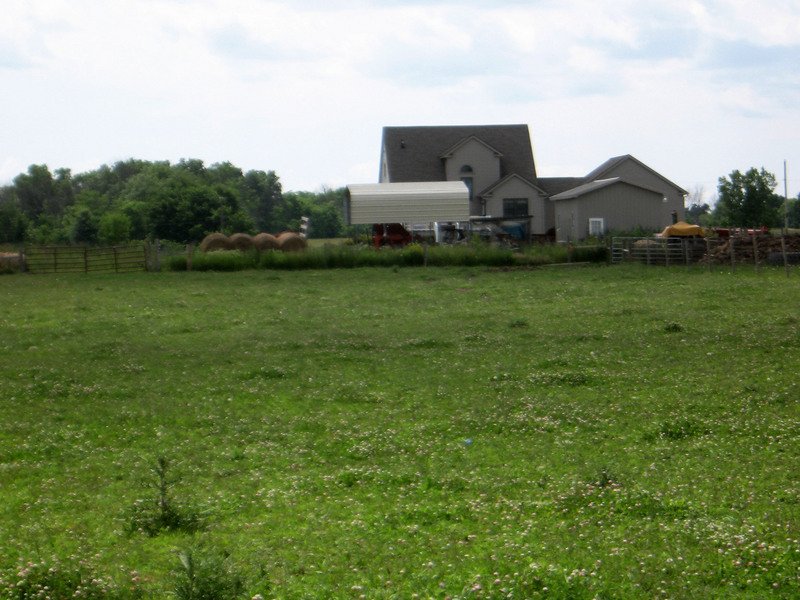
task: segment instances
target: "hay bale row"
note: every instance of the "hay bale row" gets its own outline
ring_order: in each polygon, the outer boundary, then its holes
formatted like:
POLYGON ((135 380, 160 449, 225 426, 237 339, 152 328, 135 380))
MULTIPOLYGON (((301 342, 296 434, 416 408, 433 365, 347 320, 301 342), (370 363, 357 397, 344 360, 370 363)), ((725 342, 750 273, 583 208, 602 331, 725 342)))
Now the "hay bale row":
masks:
POLYGON ((299 251, 305 249, 307 245, 306 239, 293 232, 285 232, 280 234, 277 239, 280 251, 289 252, 299 251))
POLYGON ((266 233, 258 233, 253 239, 254 244, 259 250, 263 250, 280 249, 280 247, 277 239, 274 235, 266 233))
POLYGON ((200 247, 203 252, 209 252, 221 250, 231 250, 232 248, 228 237, 220 233, 213 233, 206 236, 202 241, 200 247))
POLYGON ((293 252, 305 249, 307 245, 306 239, 293 232, 285 232, 276 237, 267 233, 260 233, 254 237, 244 233, 235 233, 229 237, 219 233, 212 233, 205 237, 200 246, 202 252, 209 252, 221 250, 235 250, 246 251, 256 248, 260 250, 279 250, 285 252, 293 252))

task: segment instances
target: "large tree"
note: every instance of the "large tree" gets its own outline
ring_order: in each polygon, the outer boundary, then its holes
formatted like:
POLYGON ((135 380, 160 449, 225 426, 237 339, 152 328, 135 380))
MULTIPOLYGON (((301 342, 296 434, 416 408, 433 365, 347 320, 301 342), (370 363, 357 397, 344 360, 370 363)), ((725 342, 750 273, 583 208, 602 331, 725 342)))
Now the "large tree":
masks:
POLYGON ((733 171, 728 177, 719 178, 718 193, 719 198, 716 206, 715 213, 722 225, 738 227, 758 227, 763 226, 772 227, 781 226, 781 216, 782 198, 773 192, 777 185, 776 177, 764 169, 751 168, 744 174, 737 170, 733 171))
POLYGON ((282 186, 278 177, 274 171, 267 171, 252 170, 245 173, 241 186, 241 194, 242 202, 252 217, 259 232, 274 233, 279 233, 281 229, 285 228, 285 223, 281 223, 277 210, 283 201, 282 194, 282 186))

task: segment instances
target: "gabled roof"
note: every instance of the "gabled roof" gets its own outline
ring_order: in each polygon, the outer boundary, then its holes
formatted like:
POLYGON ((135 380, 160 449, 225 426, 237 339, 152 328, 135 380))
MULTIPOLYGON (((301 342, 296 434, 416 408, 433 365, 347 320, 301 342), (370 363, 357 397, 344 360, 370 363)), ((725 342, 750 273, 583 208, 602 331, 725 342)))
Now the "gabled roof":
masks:
POLYGON ((579 186, 565 191, 561 193, 551 196, 550 199, 556 201, 560 200, 575 199, 600 189, 616 184, 620 183, 641 189, 653 193, 661 195, 660 191, 624 180, 619 177, 610 178, 590 181, 579 186))
POLYGON ((383 127, 382 154, 388 168, 389 182, 416 181, 440 181, 445 179, 445 168, 442 157, 461 143, 473 137, 478 139, 503 156, 501 178, 514 172, 530 181, 536 181, 536 174, 529 132, 527 125, 485 125, 481 126, 441 126, 383 127))
POLYGON ((585 179, 591 181, 603 178, 603 176, 614 170, 619 165, 627 161, 632 161, 644 169, 657 176, 670 185, 678 189, 684 194, 688 194, 687 191, 667 179, 662 175, 646 165, 631 155, 629 154, 611 158, 602 164, 587 175, 585 179))
POLYGON ((496 190, 505 184, 512 180, 517 179, 523 182, 529 186, 545 195, 548 193, 539 186, 523 177, 515 173, 512 173, 494 183, 477 195, 480 197, 489 196, 496 190))
POLYGON ((549 177, 545 178, 541 177, 537 179, 539 185, 548 195, 555 195, 577 187, 586 182, 585 178, 581 177, 549 177))
POLYGON ((555 195, 551 196, 551 200, 557 200, 574 199, 589 193, 609 186, 619 182, 621 178, 617 177, 608 179, 592 181, 555 195))
POLYGON ((444 159, 452 157, 458 149, 470 142, 474 141, 482 145, 487 149, 498 157, 502 157, 503 153, 475 135, 470 135, 457 143, 442 154, 440 158, 444 159))

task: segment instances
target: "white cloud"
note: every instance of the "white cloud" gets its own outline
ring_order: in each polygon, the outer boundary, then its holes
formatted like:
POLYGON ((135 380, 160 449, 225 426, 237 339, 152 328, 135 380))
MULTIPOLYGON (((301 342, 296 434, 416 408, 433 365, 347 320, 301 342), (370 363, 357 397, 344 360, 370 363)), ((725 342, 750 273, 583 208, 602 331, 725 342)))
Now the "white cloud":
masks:
POLYGON ((0 147, 1 183, 33 163, 85 169, 131 156, 151 160, 197 157, 209 163, 228 160, 243 168, 275 169, 287 189, 311 189, 352 178, 376 179, 382 125, 493 123, 530 123, 539 171, 551 175, 582 175, 613 154, 631 152, 687 189, 698 182, 713 190, 718 176, 754 165, 782 169, 782 157, 800 165, 792 133, 800 130, 796 108, 800 95, 799 6, 792 0, 650 0, 435 1, 319 0, 288 3, 257 0, 9 0, 0 23, 0 67, 6 92, 0 98, 0 125, 4 134, 0 147))

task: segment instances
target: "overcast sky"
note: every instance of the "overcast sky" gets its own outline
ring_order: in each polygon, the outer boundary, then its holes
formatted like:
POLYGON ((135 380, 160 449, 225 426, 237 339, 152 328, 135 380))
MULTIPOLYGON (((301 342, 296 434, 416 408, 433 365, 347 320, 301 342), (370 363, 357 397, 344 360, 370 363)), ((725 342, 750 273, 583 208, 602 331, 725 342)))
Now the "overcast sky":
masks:
POLYGON ((539 176, 583 176, 610 157, 630 153, 688 191, 704 188, 706 202, 715 197, 718 178, 736 170, 765 167, 779 178, 778 192, 783 194, 784 159, 788 162, 789 196, 800 193, 800 3, 796 0, 352 0, 3 0, 0 24, 0 184, 6 184, 33 163, 82 172, 132 157, 147 160, 201 159, 208 165, 226 160, 243 169, 275 170, 287 192, 377 181, 382 126, 528 123, 539 176))

